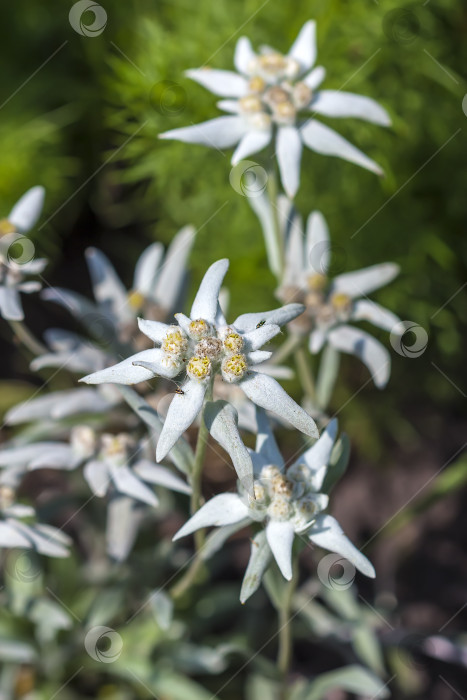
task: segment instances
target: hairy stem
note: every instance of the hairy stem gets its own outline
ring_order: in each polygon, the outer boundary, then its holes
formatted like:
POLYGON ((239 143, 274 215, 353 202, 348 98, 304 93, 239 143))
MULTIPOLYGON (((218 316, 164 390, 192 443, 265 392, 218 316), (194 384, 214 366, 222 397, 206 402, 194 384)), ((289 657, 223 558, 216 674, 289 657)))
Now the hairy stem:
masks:
POLYGON ((9 323, 17 339, 32 353, 37 356, 47 352, 47 348, 35 338, 33 334, 30 332, 22 321, 18 321, 10 320, 9 323))
POLYGON ((279 284, 281 282, 283 274, 284 267, 283 243, 282 239, 278 214, 277 198, 278 194, 277 177, 275 169, 271 168, 268 173, 267 186, 267 192, 271 206, 274 223, 274 232, 276 240, 276 245, 279 252, 279 265, 280 267, 278 277, 279 284))
POLYGON ((282 687, 281 698, 285 700, 287 693, 287 678, 290 668, 292 657, 292 639, 291 616, 292 601, 295 591, 298 574, 297 567, 297 561, 295 558, 292 579, 288 582, 282 605, 279 611, 279 617, 278 622, 279 626, 278 635, 279 647, 278 651, 277 664, 279 670, 282 676, 282 687))
POLYGON ((295 361, 300 379, 306 394, 310 400, 314 403, 316 402, 316 391, 314 378, 309 359, 305 350, 302 346, 295 350, 294 355, 295 361))
MULTIPOLYGON (((193 466, 191 483, 192 487, 192 491, 190 503, 190 511, 192 516, 198 510, 201 504, 201 490, 202 474, 206 452, 209 432, 204 420, 204 412, 206 403, 212 399, 212 382, 206 393, 203 409, 201 413, 200 426, 197 439, 194 462, 193 466)), ((198 553, 204 542, 204 530, 199 530, 194 535, 196 550, 198 553)))
POLYGON ((194 556, 189 567, 179 581, 174 585, 170 591, 171 598, 175 600, 183 596, 183 595, 191 586, 196 580, 201 569, 202 569, 203 561, 198 551, 194 556))

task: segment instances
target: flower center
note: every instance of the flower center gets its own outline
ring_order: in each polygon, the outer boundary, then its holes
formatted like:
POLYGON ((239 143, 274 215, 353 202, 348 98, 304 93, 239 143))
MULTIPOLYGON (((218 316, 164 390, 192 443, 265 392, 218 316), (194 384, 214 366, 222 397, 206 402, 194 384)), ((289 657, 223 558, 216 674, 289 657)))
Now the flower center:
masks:
POLYGON ((144 295, 138 291, 134 290, 129 292, 128 297, 128 302, 132 309, 136 311, 142 308, 145 301, 144 295))
POLYGON ((187 373, 190 378, 194 379, 201 380, 205 379, 210 376, 211 370, 211 360, 207 357, 197 357, 195 356, 190 359, 187 366, 187 373))
POLYGON ((228 357, 223 360, 221 368, 223 378, 230 383, 238 381, 244 376, 248 368, 247 362, 245 356, 239 353, 228 357))

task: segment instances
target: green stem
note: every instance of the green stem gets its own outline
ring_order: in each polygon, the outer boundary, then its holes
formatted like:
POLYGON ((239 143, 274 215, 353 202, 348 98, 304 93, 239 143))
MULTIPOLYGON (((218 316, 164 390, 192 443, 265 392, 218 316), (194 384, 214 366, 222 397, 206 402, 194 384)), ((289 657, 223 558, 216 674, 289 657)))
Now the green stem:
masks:
POLYGON ((293 574, 292 579, 288 582, 282 605, 279 611, 279 620, 278 618, 279 630, 278 635, 279 641, 279 645, 277 661, 277 665, 282 678, 282 684, 281 699, 285 700, 287 693, 287 678, 289 673, 292 657, 292 638, 291 615, 292 601, 296 586, 298 576, 297 565, 297 560, 295 557, 293 568, 293 574))
POLYGON ((274 354, 270 361, 270 364, 276 365, 280 364, 286 360, 303 343, 303 337, 292 332, 274 354))
POLYGON ((268 173, 267 188, 267 193, 270 201, 274 224, 274 232, 276 240, 277 250, 280 251, 279 262, 280 267, 278 277, 278 281, 281 282, 283 274, 284 268, 283 239, 282 239, 278 214, 278 208, 277 201, 278 193, 276 169, 271 168, 268 173))
MULTIPOLYGON (((191 482, 192 487, 192 491, 190 503, 190 511, 192 516, 198 510, 201 504, 201 490, 202 474, 207 446, 209 433, 208 429, 204 420, 204 412, 206 403, 212 399, 212 382, 206 393, 203 409, 201 413, 200 426, 197 439, 191 482)), ((204 531, 200 530, 194 534, 196 550, 198 553, 204 542, 204 531)))
POLYGON ((310 400, 314 403, 316 402, 316 391, 314 379, 309 359, 305 350, 303 347, 299 347, 295 351, 294 355, 298 373, 306 394, 310 400))
POLYGON ((174 585, 170 591, 171 598, 175 600, 181 597, 191 586, 195 582, 204 562, 198 552, 195 556, 186 572, 178 582, 174 585))
POLYGON ((47 348, 39 342, 27 328, 22 321, 18 321, 10 320, 9 322, 14 334, 17 338, 28 350, 35 355, 40 355, 47 352, 47 348))

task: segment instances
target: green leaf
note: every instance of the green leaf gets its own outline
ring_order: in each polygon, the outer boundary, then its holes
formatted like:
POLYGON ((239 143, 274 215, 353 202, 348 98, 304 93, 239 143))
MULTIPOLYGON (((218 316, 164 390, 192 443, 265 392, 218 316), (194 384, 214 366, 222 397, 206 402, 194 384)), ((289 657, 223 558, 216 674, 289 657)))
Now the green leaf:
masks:
POLYGON ((305 692, 300 696, 300 700, 321 700, 329 691, 339 689, 345 690, 349 692, 370 697, 376 699, 389 697, 390 693, 385 684, 376 676, 363 667, 356 665, 351 665, 338 670, 323 674, 309 685, 305 692))

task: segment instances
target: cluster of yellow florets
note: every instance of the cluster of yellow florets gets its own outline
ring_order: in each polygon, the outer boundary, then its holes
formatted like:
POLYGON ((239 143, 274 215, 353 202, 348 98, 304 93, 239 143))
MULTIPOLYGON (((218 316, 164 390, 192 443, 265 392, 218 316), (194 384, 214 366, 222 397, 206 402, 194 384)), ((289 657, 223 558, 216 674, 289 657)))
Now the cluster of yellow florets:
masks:
POLYGON ((100 443, 101 447, 99 455, 101 458, 110 460, 117 464, 124 464, 128 459, 130 448, 134 443, 131 437, 128 433, 120 433, 116 435, 107 433, 101 434, 100 443))

